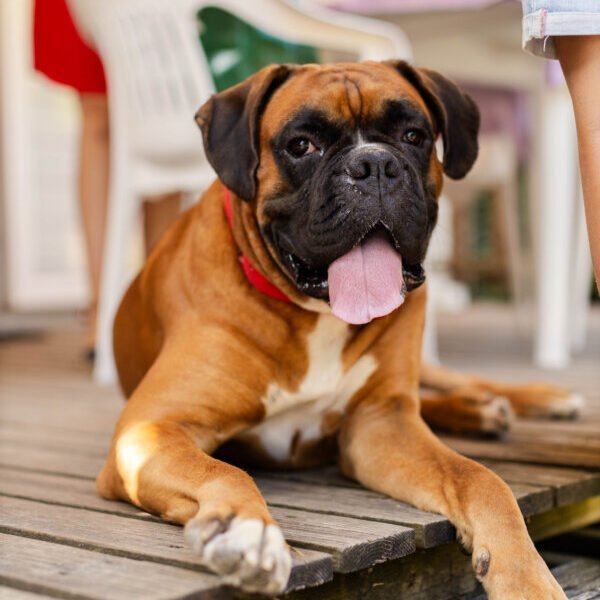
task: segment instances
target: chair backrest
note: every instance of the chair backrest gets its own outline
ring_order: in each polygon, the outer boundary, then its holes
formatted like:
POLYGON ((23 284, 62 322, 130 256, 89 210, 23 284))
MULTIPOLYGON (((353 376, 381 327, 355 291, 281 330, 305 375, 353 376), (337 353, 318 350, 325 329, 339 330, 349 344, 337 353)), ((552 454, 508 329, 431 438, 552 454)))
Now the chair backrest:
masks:
POLYGON ((124 85, 128 94, 127 110, 131 125, 139 128, 143 139, 143 130, 151 124, 147 119, 164 121, 168 119, 170 125, 186 122, 189 130, 189 120, 200 105, 214 90, 211 76, 203 54, 199 47, 197 30, 192 22, 183 14, 177 1, 152 0, 69 0, 79 7, 94 7, 79 11, 102 57, 109 79, 109 86, 114 82, 124 85))
POLYGON ((321 48, 338 51, 354 57, 358 60, 379 60, 395 58, 410 59, 412 55, 410 44, 404 33, 395 25, 370 18, 333 11, 308 0, 179 0, 185 7, 185 11, 192 17, 206 6, 216 7, 236 15, 241 19, 260 30, 276 38, 315 48, 321 48))
POLYGON ((193 116, 202 103, 214 92, 214 85, 198 40, 197 28, 182 10, 179 1, 161 0, 69 0, 79 24, 101 55, 107 76, 112 123, 116 125, 136 193, 152 195, 170 191, 200 188, 213 176, 204 157, 200 135, 193 123, 193 116))

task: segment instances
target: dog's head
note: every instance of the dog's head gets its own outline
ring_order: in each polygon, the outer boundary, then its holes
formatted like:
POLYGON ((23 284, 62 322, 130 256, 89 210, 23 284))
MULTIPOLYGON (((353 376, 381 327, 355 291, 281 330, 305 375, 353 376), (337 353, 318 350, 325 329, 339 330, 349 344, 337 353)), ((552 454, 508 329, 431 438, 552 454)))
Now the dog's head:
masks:
POLYGON ((275 269, 285 276, 293 294, 329 301, 338 306, 338 315, 350 322, 365 322, 398 306, 407 292, 424 282, 422 264, 437 215, 437 200, 442 188, 442 172, 455 179, 464 177, 476 159, 479 116, 475 103, 449 80, 435 72, 413 67, 402 61, 321 66, 276 65, 265 68, 237 86, 213 96, 197 113, 208 158, 224 185, 248 205, 243 210, 251 213, 256 235, 248 236, 264 245, 275 269), (439 161, 434 144, 439 135, 443 139, 444 159, 439 161))

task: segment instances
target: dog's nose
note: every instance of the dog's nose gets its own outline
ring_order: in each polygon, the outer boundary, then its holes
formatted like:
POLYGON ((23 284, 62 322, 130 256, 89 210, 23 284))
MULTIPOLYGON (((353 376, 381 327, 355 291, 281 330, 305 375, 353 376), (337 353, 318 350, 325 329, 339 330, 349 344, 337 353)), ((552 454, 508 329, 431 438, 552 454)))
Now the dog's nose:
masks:
POLYGON ((385 148, 374 146, 359 148, 354 149, 349 156, 345 168, 345 172, 355 180, 366 180, 370 179, 382 181, 396 179, 400 174, 400 166, 397 159, 390 151, 385 148))

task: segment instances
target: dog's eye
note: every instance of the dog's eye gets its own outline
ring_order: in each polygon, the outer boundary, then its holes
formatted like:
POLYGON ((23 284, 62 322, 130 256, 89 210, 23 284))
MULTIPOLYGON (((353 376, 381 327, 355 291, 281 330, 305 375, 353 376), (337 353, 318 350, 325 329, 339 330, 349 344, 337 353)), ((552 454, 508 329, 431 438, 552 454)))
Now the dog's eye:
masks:
POLYGON ((292 140, 288 143, 287 148, 288 153, 292 155, 295 158, 300 158, 307 155, 317 151, 316 147, 311 141, 306 138, 299 137, 292 140))
POLYGON ((424 139, 424 135, 421 131, 417 130, 408 130, 403 136, 403 141, 410 144, 415 146, 419 146, 423 143, 424 139))

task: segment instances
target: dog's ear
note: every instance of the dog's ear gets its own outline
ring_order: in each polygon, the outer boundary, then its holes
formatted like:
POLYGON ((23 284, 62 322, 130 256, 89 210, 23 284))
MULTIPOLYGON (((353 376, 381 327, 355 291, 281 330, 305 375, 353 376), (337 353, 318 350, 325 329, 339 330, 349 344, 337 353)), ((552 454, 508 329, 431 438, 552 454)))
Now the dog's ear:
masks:
POLYGON ((241 198, 248 201, 254 198, 256 190, 255 176, 259 161, 259 148, 260 118, 272 94, 290 76, 291 68, 285 65, 272 65, 262 69, 242 82, 220 93, 213 95, 196 113, 195 118, 202 131, 204 146, 208 160, 224 185, 241 198))
POLYGON ((386 61, 392 66, 419 92, 430 110, 443 139, 444 147, 443 169, 446 174, 453 179, 461 179, 466 175, 473 165, 477 157, 478 151, 478 143, 477 138, 480 121, 479 111, 473 100, 466 94, 461 91, 456 84, 435 71, 413 67, 404 61, 386 61))

